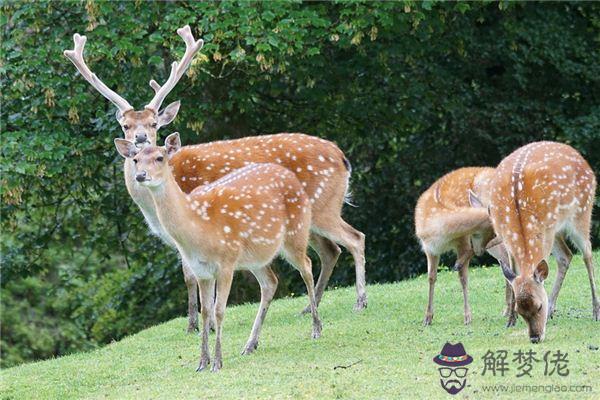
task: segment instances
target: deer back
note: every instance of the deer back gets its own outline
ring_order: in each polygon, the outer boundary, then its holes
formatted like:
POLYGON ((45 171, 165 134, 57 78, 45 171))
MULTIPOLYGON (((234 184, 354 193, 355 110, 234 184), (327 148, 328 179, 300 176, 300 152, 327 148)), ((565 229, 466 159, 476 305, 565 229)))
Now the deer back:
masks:
POLYGON ((332 200, 342 202, 347 186, 350 173, 349 165, 342 152, 334 143, 305 134, 278 134, 274 135, 257 136, 234 140, 220 141, 183 147, 172 156, 169 161, 173 169, 174 177, 183 191, 189 193, 197 187, 214 181, 237 169, 253 163, 271 163, 281 165, 294 173, 308 195, 313 208, 317 209, 329 206, 332 200))
POLYGON ((286 235, 290 236, 302 231, 307 235, 310 223, 311 211, 309 199, 295 175, 283 167, 273 164, 251 164, 225 176, 208 185, 200 186, 186 196, 188 210, 192 212, 190 219, 202 227, 203 237, 210 237, 216 247, 225 248, 230 251, 256 254, 260 257, 262 253, 271 258, 286 235))
POLYGON ((465 234, 474 229, 480 228, 487 224, 488 217, 486 208, 472 208, 469 202, 468 190, 471 190, 482 198, 486 198, 489 185, 495 169, 486 167, 468 167, 455 170, 441 177, 422 194, 418 200, 415 212, 415 224, 417 236, 424 238, 430 236, 445 236, 452 237, 465 234))
POLYGON ((591 211, 596 184, 594 174, 586 160, 573 148, 564 144, 553 142, 535 142, 518 149, 503 160, 498 167, 494 178, 490 209, 491 218, 496 232, 502 239, 519 267, 529 271, 544 259, 550 251, 553 238, 557 232, 566 228, 578 215, 591 211))

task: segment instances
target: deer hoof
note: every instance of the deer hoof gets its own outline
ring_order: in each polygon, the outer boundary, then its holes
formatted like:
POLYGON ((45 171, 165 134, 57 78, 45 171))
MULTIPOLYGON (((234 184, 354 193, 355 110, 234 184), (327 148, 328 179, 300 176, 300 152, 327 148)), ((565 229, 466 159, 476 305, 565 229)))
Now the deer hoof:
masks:
POLYGON ((311 334, 312 339, 317 339, 321 337, 322 329, 322 325, 321 321, 316 321, 318 322, 313 323, 312 336, 311 334))
POLYGON ((309 305, 305 307, 300 313, 301 316, 304 315, 311 313, 310 305, 309 305))
POLYGON ((426 314, 426 315, 423 321, 423 326, 430 326, 432 322, 433 316, 432 314, 426 314))
POLYGON ((359 296, 354 306, 354 311, 361 311, 368 307, 367 306, 368 303, 366 294, 362 294, 364 295, 359 296))
POLYGON ((472 315, 469 313, 464 316, 464 324, 467 325, 471 324, 472 320, 472 315))
POLYGON ((256 350, 258 346, 258 342, 249 342, 245 347, 242 353, 242 355, 249 355, 253 353, 256 350))
POLYGON ((516 318, 511 316, 508 320, 506 326, 506 328, 508 328, 512 327, 516 325, 516 318))
POLYGON ((210 360, 208 359, 201 359, 200 363, 197 369, 196 368, 196 372, 200 372, 206 369, 210 363, 210 360))
POLYGON ((215 361, 211 369, 211 372, 215 373, 219 371, 222 367, 222 360, 218 359, 220 360, 215 360, 215 361))

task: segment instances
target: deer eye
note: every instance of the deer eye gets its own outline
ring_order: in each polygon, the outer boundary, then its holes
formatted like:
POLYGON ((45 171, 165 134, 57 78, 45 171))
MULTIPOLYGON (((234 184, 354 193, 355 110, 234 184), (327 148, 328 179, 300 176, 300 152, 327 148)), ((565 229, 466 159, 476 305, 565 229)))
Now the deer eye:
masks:
POLYGON ((123 129, 125 130, 129 130, 130 126, 128 125, 123 125, 123 129))
POLYGON ((540 312, 542 308, 543 305, 541 303, 540 306, 539 306, 537 311, 540 312))
POLYGON ((157 127, 157 123, 155 122, 150 125, 154 128, 156 128, 157 127))
POLYGON ((164 157, 160 156, 156 158, 157 163, 158 162, 162 162, 163 160, 163 158, 164 157))
POLYGON ((137 164, 138 160, 137 159, 133 159, 133 163, 136 164, 137 164))

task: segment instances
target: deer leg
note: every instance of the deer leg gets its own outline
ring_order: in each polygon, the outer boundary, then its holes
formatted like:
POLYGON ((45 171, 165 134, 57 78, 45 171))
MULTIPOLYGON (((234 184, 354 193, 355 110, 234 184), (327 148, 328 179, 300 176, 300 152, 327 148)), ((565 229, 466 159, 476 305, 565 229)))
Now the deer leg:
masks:
POLYGON ((215 313, 216 317, 216 337, 214 361, 211 371, 213 372, 217 372, 221 369, 223 364, 222 357, 222 324, 224 317, 225 310, 232 284, 234 267, 233 265, 222 265, 218 273, 218 276, 216 282, 217 289, 216 294, 215 313))
MULTIPOLYGON (((509 255, 507 250, 502 241, 499 237, 495 237, 489 241, 486 245, 486 251, 491 255, 498 261, 499 265, 510 265, 509 255)), ((512 293, 512 289, 508 281, 505 281, 505 307, 502 313, 503 316, 508 316, 510 312, 510 306, 512 293)))
POLYGON ((594 274, 594 269, 592 253, 592 247, 590 239, 591 207, 589 207, 586 212, 578 216, 577 220, 573 227, 570 237, 583 255, 584 262, 586 266, 590 283, 592 299, 593 319, 600 322, 600 303, 597 296, 596 286, 594 274))
POLYGON ((562 236, 556 236, 552 252, 557 261, 558 268, 557 271, 557 276, 553 286, 552 292, 549 299, 548 310, 548 318, 552 318, 556 305, 556 301, 568 268, 572 258, 572 254, 562 236))
POLYGON ((467 268, 469 264, 472 257, 475 255, 468 240, 466 242, 462 241, 458 247, 457 253, 458 253, 457 259, 453 268, 456 271, 460 271, 466 266, 467 268))
POLYGON ((287 260, 299 271, 306 286, 310 304, 310 308, 313 321, 312 334, 312 338, 316 339, 321 336, 322 326, 317 310, 317 303, 315 297, 314 282, 312 272, 312 264, 310 259, 306 254, 306 244, 299 243, 296 237, 289 238, 284 245, 284 252, 287 260))
POLYGON ((596 286, 594 274, 594 268, 592 254, 592 247, 589 239, 585 241, 582 247, 583 258, 586 266, 590 283, 592 299, 593 315, 593 319, 600 322, 600 303, 597 296, 596 286))
POLYGON ((509 283, 506 280, 505 285, 505 308, 502 313, 503 316, 508 317, 510 313, 511 302, 512 296, 512 289, 509 283))
POLYGON ((583 258, 587 269, 590 283, 592 297, 593 315, 593 319, 600 322, 600 303, 598 299, 597 294, 594 273, 594 268, 592 256, 592 249, 591 244, 588 240, 586 247, 583 258))
POLYGON ((366 281, 365 274, 365 258, 364 254, 365 248, 365 235, 348 224, 339 215, 333 220, 327 218, 327 216, 313 216, 319 230, 325 236, 329 239, 346 248, 352 255, 355 263, 357 300, 354 308, 357 312, 367 307, 366 281))
POLYGON ((193 273, 186 264, 186 263, 182 261, 182 269, 187 290, 188 296, 188 322, 187 333, 190 333, 198 331, 198 282, 196 278, 193 273))
POLYGON ((516 325, 517 315, 515 310, 516 304, 516 299, 514 293, 511 286, 511 291, 509 307, 509 311, 507 317, 507 322, 506 326, 507 328, 512 327, 516 325))
POLYGON ((437 277, 437 269, 439 261, 439 257, 426 252, 428 270, 429 290, 429 294, 428 303, 423 323, 424 326, 431 325, 433 315, 433 306, 434 288, 437 277))
POLYGON ((463 293, 464 311, 464 324, 468 325, 471 323, 472 317, 471 311, 468 299, 468 269, 470 261, 474 254, 470 244, 467 237, 467 240, 462 242, 458 249, 458 256, 457 261, 455 265, 459 265, 458 271, 463 293))
POLYGON ((314 284, 312 272, 312 267, 310 258, 304 254, 304 261, 299 263, 300 272, 305 284, 307 288, 307 293, 309 297, 310 303, 311 313, 313 321, 312 332, 312 338, 315 339, 319 338, 321 336, 322 328, 322 324, 320 319, 318 315, 317 306, 314 290, 314 284))
MULTIPOLYGON (((510 297, 508 307, 507 321, 506 326, 507 328, 512 327, 516 325, 517 316, 516 309, 516 299, 514 291, 512 285, 509 284, 510 288, 510 297)), ((509 266, 512 271, 515 271, 515 267, 514 262, 511 255, 508 255, 509 266)))
MULTIPOLYGON (((317 305, 319 305, 325 289, 332 274, 334 268, 341 253, 341 250, 336 243, 322 236, 313 233, 311 236, 310 245, 317 253, 321 262, 321 271, 315 290, 315 296, 317 305)), ((302 314, 310 313, 310 305, 307 305, 302 314)))
POLYGON ((207 303, 207 307, 210 311, 210 330, 214 332, 216 331, 216 321, 215 310, 216 288, 216 283, 214 279, 210 280, 207 288, 211 295, 206 298, 207 303))
POLYGON ((267 313, 268 309, 276 291, 278 283, 277 277, 269 265, 259 270, 252 271, 260 285, 261 289, 261 300, 258 312, 253 325, 250 337, 249 338, 241 355, 247 355, 252 353, 258 346, 258 342, 261 328, 267 313))
POLYGON ((214 307, 208 305, 213 303, 211 299, 214 297, 214 280, 200 280, 198 283, 200 287, 201 305, 202 326, 201 337, 201 353, 199 365, 197 369, 197 373, 203 370, 210 364, 210 357, 208 341, 209 337, 210 323, 211 318, 214 314, 214 307))

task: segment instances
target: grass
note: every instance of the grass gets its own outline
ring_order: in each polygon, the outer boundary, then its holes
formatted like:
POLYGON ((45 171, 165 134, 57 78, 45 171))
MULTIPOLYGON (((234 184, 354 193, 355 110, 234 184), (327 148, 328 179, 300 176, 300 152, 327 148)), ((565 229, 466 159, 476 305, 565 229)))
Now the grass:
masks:
MULTIPOLYGON (((351 287, 326 292, 320 310, 324 326, 322 339, 310 340, 310 316, 297 316, 306 301, 305 297, 279 300, 273 303, 266 320, 258 350, 250 356, 239 355, 250 331, 258 304, 249 304, 228 308, 224 328, 224 368, 217 375, 209 372, 195 373, 199 352, 199 336, 185 334, 186 320, 181 318, 156 326, 98 350, 20 366, 2 371, 0 389, 1 399, 105 399, 254 398, 451 398, 440 388, 437 368, 431 360, 446 342, 462 342, 475 361, 470 365, 467 387, 454 398, 477 398, 514 397, 518 395, 485 392, 482 386, 491 384, 564 385, 592 385, 592 393, 519 394, 526 397, 597 398, 600 394, 600 323, 592 321, 589 283, 586 270, 580 257, 576 257, 564 282, 555 317, 548 324, 546 341, 538 345, 529 344, 524 323, 520 318, 515 328, 505 329, 502 313, 504 294, 504 281, 497 267, 471 269, 470 289, 473 323, 469 326, 463 326, 461 289, 455 272, 441 271, 438 275, 433 326, 425 328, 421 324, 426 302, 427 276, 394 284, 368 286, 369 308, 360 314, 351 311, 355 294, 351 287), (510 370, 505 377, 482 375, 484 364, 482 358, 487 350, 504 350, 510 351, 534 349, 540 357, 546 351, 568 352, 569 377, 544 376, 544 363, 535 363, 532 377, 515 378, 517 364, 509 361, 510 370)), ((556 268, 552 262, 548 290, 553 282, 556 268)), ((596 253, 595 264, 600 270, 600 253, 596 253)))

